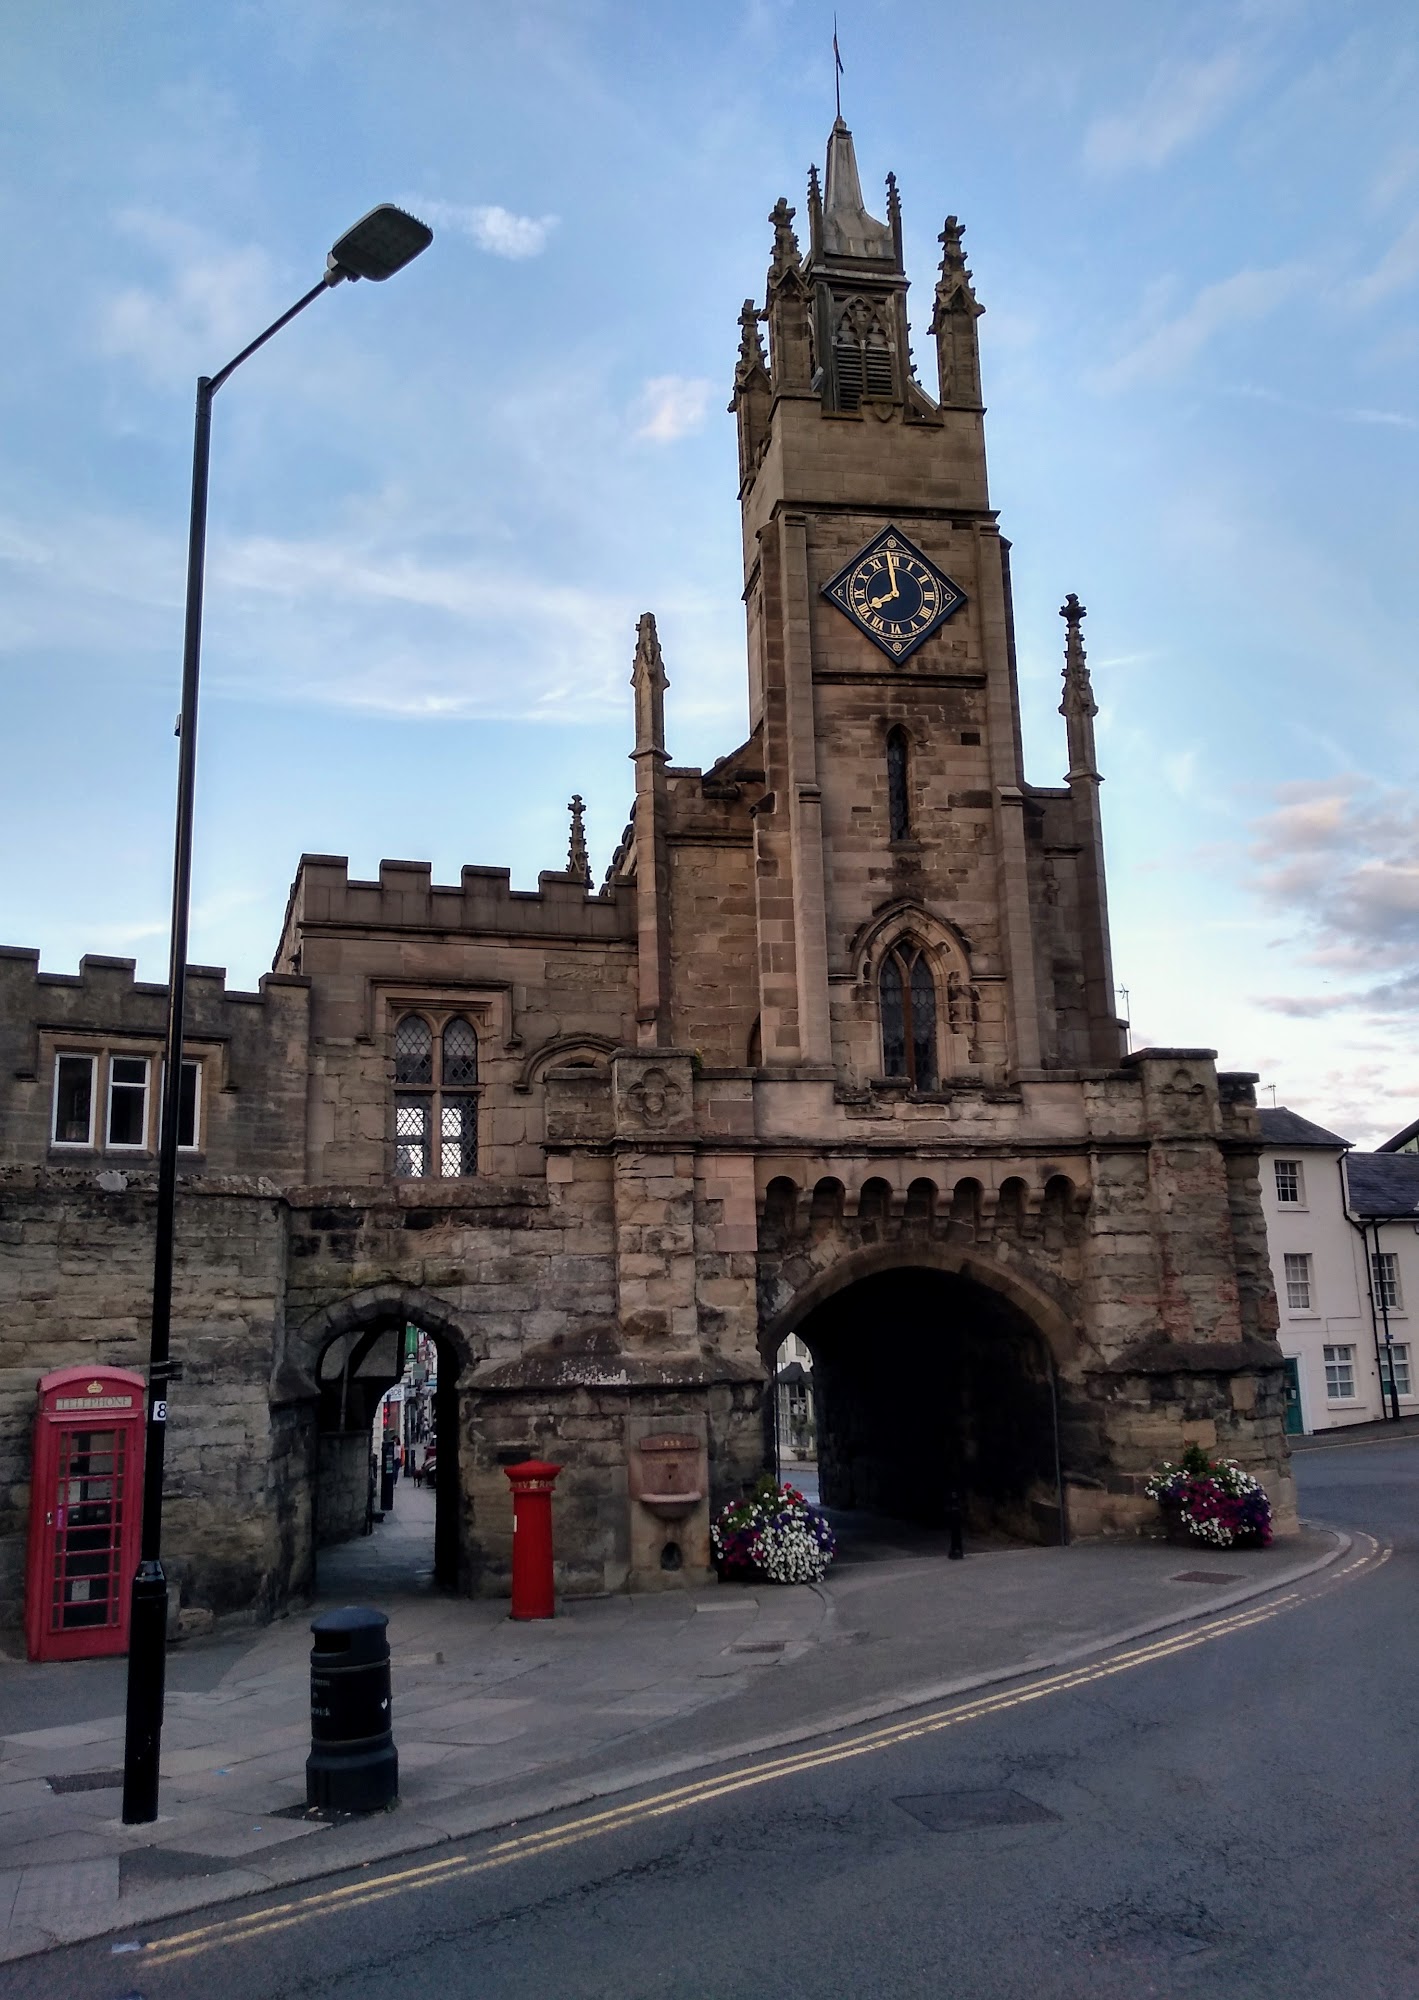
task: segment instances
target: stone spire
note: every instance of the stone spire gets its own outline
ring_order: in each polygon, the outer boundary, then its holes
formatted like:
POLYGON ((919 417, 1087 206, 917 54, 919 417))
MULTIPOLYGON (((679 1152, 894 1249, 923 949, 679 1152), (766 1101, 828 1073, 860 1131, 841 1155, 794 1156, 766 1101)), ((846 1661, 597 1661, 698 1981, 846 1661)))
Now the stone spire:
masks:
POLYGON ((1093 721, 1098 712, 1094 698, 1082 640, 1082 622, 1087 613, 1075 593, 1069 593, 1059 612, 1067 627, 1062 700, 1058 711, 1066 718, 1069 756, 1068 779, 1100 779, 1096 761, 1093 721))
POLYGON ((943 252, 930 329, 937 339, 941 406, 979 410, 981 406, 979 355, 976 322, 984 309, 975 297, 971 272, 966 268, 962 245, 963 227, 954 215, 948 216, 939 239, 943 252))
POLYGON ((864 205, 852 136, 840 115, 836 118, 828 142, 823 205, 823 249, 825 256, 896 260, 891 227, 868 214, 864 205))
POLYGON ((567 869, 567 874, 582 880, 589 888, 591 883, 591 871, 584 827, 584 802, 580 794, 574 794, 569 802, 570 830, 567 869))

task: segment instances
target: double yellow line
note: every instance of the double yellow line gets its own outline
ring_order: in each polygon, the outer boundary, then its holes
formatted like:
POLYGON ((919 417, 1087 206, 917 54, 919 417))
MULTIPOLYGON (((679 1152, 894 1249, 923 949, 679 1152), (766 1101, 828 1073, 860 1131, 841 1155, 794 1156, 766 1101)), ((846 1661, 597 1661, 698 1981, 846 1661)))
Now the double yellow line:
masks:
MULTIPOLYGON (((411 1891, 461 1881, 744 1791, 889 1749, 956 1726, 986 1718, 1174 1656, 1270 1620, 1301 1601, 1302 1592, 1294 1590, 1263 1604, 1113 1655, 1105 1661, 1050 1675, 1023 1688, 968 1700, 838 1742, 744 1766, 548 1828, 501 1841, 473 1856, 466 1852, 306 1896, 269 1908, 201 1926, 144 1946, 144 1965, 170 1964, 246 1940, 272 1936, 322 1916, 351 1912, 411 1891)), ((1389 1556, 1371 1541, 1371 1553, 1354 1556, 1336 1575, 1334 1582, 1389 1556)))

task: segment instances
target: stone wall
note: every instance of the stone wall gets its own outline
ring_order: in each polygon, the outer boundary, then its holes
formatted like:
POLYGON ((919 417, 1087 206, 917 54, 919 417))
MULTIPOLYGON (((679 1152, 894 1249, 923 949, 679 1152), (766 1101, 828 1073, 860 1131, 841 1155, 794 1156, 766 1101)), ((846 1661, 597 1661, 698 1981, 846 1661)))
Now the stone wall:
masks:
POLYGON ((363 1533, 367 1514, 369 1469, 371 1456, 371 1434, 367 1429, 352 1433, 322 1433, 319 1438, 315 1538, 317 1549, 340 1544, 363 1533))
MULTIPOLYGON (((193 1604, 220 1613, 266 1615, 306 1582, 311 1482, 301 1429, 271 1407, 272 1357, 278 1345, 285 1271, 285 1222, 280 1198, 246 1181, 216 1177, 179 1193, 171 1345, 181 1371, 172 1388, 166 1458, 164 1552, 175 1604, 193 1604)), ((123 1188, 100 1186, 92 1169, 0 1168, 0 1626, 19 1624, 29 1505, 35 1390, 40 1375, 72 1364, 146 1369, 152 1280, 153 1175, 134 1175, 123 1188)))

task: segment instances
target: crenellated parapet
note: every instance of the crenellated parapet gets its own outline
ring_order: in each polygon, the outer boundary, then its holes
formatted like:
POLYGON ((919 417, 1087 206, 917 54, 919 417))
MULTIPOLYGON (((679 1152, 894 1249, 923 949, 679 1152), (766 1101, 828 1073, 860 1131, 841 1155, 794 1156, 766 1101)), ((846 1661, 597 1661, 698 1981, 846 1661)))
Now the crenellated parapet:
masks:
MULTIPOLYGON (((139 1168, 155 1157, 157 1099, 167 1011, 167 985, 137 980, 135 960, 86 954, 76 975, 41 971, 38 951, 0 947, 0 1162, 72 1165, 86 1160, 139 1168), (62 1129, 58 1093, 60 1058, 70 1059, 69 1078, 89 1079, 84 1135, 79 1138, 78 1102, 62 1129), (111 1123, 110 1088, 115 1074, 132 1080, 129 1122, 111 1123)), ((255 992, 229 988, 222 968, 188 966, 184 1058, 198 1069, 191 1147, 184 1149, 191 1169, 236 1174, 259 1169, 277 1179, 299 1172, 303 1152, 304 1086, 309 1030, 309 981, 282 973, 266 975, 255 992)))
POLYGON ((535 891, 513 890, 509 869, 464 866, 457 885, 436 884, 429 862, 382 860, 377 880, 351 879, 346 856, 306 855, 301 858, 290 896, 275 964, 279 970, 300 970, 301 933, 313 930, 354 930, 367 933, 439 932, 494 937, 612 941, 635 936, 634 899, 614 883, 598 895, 589 894, 584 878, 576 872, 542 871, 535 891))

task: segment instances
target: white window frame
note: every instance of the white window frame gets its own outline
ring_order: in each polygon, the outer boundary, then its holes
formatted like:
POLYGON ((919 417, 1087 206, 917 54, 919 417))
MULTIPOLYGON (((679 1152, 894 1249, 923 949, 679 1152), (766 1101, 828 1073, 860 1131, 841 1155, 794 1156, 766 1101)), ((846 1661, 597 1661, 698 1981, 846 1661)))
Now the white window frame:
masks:
POLYGON ((1273 1175, 1277 1204, 1289 1208, 1302 1208, 1306 1206, 1303 1162, 1298 1159, 1284 1158, 1273 1158, 1273 1175), (1295 1192, 1293 1196, 1282 1192, 1282 1168, 1289 1170, 1287 1176, 1294 1179, 1295 1192))
POLYGON ((1326 1399, 1328 1403, 1349 1403, 1357 1400, 1358 1392, 1355 1377, 1355 1345, 1351 1343, 1328 1343, 1323 1345, 1322 1356, 1325 1375, 1326 1399), (1348 1387, 1342 1387, 1342 1380, 1348 1383, 1348 1387))
POLYGON ((1380 1371, 1382 1391, 1388 1397, 1390 1370, 1388 1364, 1392 1354, 1399 1400, 1412 1400, 1414 1395, 1409 1342, 1391 1342, 1388 1348, 1382 1342, 1380 1346, 1380 1371))
POLYGON ((51 1113, 50 1142, 53 1147, 94 1150, 95 1124, 97 1109, 97 1079, 96 1075, 97 1055, 91 1052, 56 1049, 54 1055, 54 1069, 51 1113), (87 1062, 90 1071, 88 1135, 83 1140, 59 1139, 57 1132, 61 1065, 67 1062, 87 1062))
POLYGON ((105 1101, 104 1138, 103 1151, 136 1153, 150 1150, 149 1142, 151 1114, 152 1059, 149 1055, 116 1049, 106 1050, 107 1086, 105 1101), (141 1063, 143 1071, 141 1087, 142 1103, 139 1125, 140 1137, 135 1141, 115 1141, 112 1136, 115 1087, 128 1092, 140 1088, 136 1083, 115 1083, 115 1065, 121 1062, 141 1063))
POLYGON ((1309 1314, 1315 1313, 1313 1264, 1311 1253, 1287 1252, 1282 1255, 1287 1312, 1309 1314))
POLYGON ((1371 1253, 1371 1276, 1375 1305, 1378 1310, 1401 1314, 1404 1312, 1398 1253, 1378 1250, 1371 1253))
MULTIPOLYGON (((183 1054, 181 1068, 195 1071, 192 1137, 190 1144, 179 1141, 179 1153, 200 1153, 202 1149, 201 1135, 203 1060, 183 1054)), ((165 1061, 160 1058, 158 1065, 157 1129, 160 1143, 165 1095, 165 1061)))

